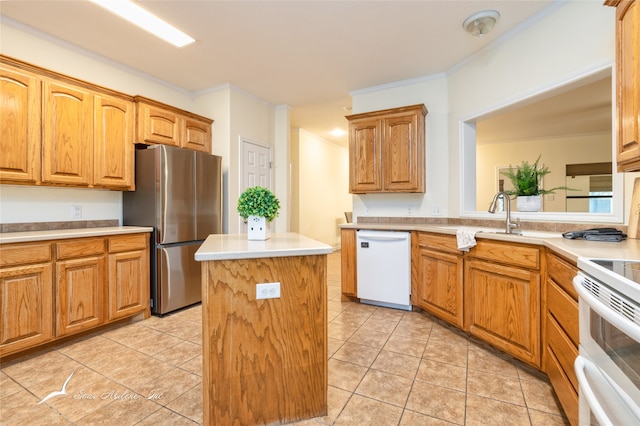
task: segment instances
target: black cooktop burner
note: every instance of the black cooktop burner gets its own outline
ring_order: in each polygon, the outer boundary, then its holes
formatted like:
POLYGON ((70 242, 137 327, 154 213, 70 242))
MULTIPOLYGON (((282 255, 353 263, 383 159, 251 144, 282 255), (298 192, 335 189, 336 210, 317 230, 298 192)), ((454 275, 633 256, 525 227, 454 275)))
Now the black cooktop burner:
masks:
POLYGON ((594 259, 591 261, 615 273, 623 276, 628 279, 640 284, 640 261, 622 260, 606 260, 594 259))

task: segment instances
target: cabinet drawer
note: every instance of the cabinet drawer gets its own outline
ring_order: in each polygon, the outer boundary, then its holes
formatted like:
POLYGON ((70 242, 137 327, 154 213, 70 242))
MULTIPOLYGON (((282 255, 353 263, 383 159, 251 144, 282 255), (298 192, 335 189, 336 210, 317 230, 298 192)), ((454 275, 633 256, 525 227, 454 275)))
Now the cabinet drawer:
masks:
POLYGON ((148 234, 132 234, 130 235, 124 235, 112 237, 108 238, 108 247, 109 253, 115 253, 133 250, 138 250, 147 248, 148 237, 149 238, 148 234))
POLYGON ((56 243, 56 248, 57 258, 58 260, 73 258, 80 258, 94 255, 105 254, 105 239, 101 238, 83 238, 81 239, 69 240, 56 243))
POLYGON ((468 254, 468 256, 492 261, 496 262, 509 264, 511 266, 520 266, 526 268, 539 270, 540 266, 540 248, 517 244, 503 243, 485 240, 478 240, 476 247, 472 248, 468 254))
POLYGON ((9 266, 25 264, 32 264, 44 262, 48 262, 52 260, 51 244, 48 242, 44 243, 9 244, 0 246, 0 266, 4 267, 9 266))
POLYGON ((573 387, 570 381, 565 374, 565 372, 560 365, 558 360, 551 349, 547 346, 546 351, 548 362, 546 371, 556 395, 571 425, 578 426, 578 394, 573 387))
POLYGON ((577 393, 578 384, 574 369, 574 363, 578 353, 577 347, 573 344, 566 334, 562 330, 558 323, 549 315, 547 315, 547 345, 553 353, 564 373, 568 378, 577 393))
POLYGON ((576 347, 579 342, 578 319, 578 303, 559 287, 556 282, 552 280, 547 280, 547 307, 549 314, 556 320, 558 324, 571 340, 576 347))
POLYGON ((419 243, 420 247, 434 249, 434 250, 447 252, 461 255, 462 253, 458 250, 457 245, 457 240, 455 236, 431 233, 419 233, 419 243))
POLYGON ((573 279, 577 274, 577 268, 564 261, 558 257, 553 255, 547 255, 547 262, 548 274, 553 280, 559 286, 574 299, 577 300, 578 298, 577 294, 573 286, 573 279))

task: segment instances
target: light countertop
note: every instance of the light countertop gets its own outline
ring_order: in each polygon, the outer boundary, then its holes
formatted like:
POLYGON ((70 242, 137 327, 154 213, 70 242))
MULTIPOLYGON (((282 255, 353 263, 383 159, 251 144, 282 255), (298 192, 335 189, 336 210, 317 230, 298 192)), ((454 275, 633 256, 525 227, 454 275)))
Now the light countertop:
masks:
POLYGON ((275 233, 268 239, 264 241, 249 241, 246 234, 213 234, 208 237, 195 254, 195 261, 201 261, 274 257, 318 255, 331 253, 334 249, 330 246, 296 233, 275 233))
POLYGON ((454 225, 427 225, 387 224, 354 224, 341 225, 340 228, 353 229, 384 230, 432 232, 455 235, 458 229, 476 230, 475 239, 487 239, 544 246, 570 260, 577 261, 578 257, 614 259, 625 259, 636 260, 640 259, 640 239, 630 239, 620 242, 606 242, 564 239, 561 233, 523 230, 523 235, 496 233, 503 230, 501 229, 454 225))
POLYGON ((113 227, 81 228, 52 230, 32 231, 18 232, 0 233, 0 244, 16 243, 51 240, 88 237, 140 233, 148 233, 153 231, 153 227, 125 226, 115 226, 113 227))

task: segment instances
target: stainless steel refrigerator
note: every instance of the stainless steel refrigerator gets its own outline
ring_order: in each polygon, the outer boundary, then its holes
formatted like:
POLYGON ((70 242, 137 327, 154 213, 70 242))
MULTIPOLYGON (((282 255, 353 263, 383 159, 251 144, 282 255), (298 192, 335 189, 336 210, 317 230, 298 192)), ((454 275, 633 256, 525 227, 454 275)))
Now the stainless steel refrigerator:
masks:
POLYGON ((201 286, 200 263, 195 261, 194 254, 208 234, 222 233, 222 180, 221 157, 195 151, 162 145, 153 145, 146 149, 136 150, 136 191, 123 193, 123 225, 149 226, 154 228, 152 240, 156 244, 151 249, 151 295, 152 313, 161 315, 201 301, 201 286))

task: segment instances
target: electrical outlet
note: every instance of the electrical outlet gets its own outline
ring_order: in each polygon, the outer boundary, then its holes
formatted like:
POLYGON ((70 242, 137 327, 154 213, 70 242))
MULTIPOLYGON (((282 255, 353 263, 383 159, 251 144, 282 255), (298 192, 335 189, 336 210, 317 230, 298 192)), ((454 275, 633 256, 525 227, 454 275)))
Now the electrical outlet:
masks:
POLYGON ((412 215, 412 207, 408 207, 407 210, 407 215, 410 216, 412 215))
POLYGON ((273 283, 256 284, 256 299, 280 298, 280 282, 276 282, 273 283))
POLYGON ((72 205, 71 208, 71 215, 72 219, 81 219, 82 217, 82 206, 76 205, 72 205))
POLYGON ((439 207, 432 207, 432 216, 439 216, 441 215, 439 207))

